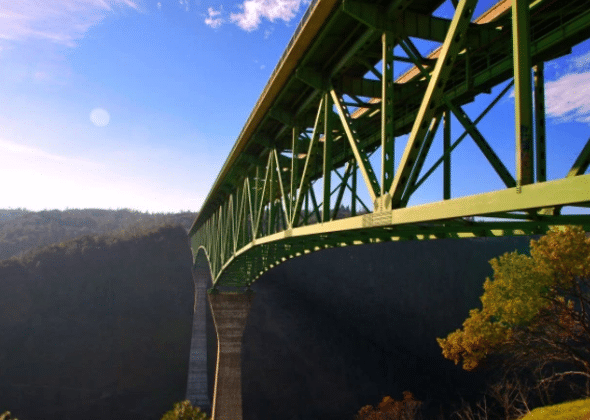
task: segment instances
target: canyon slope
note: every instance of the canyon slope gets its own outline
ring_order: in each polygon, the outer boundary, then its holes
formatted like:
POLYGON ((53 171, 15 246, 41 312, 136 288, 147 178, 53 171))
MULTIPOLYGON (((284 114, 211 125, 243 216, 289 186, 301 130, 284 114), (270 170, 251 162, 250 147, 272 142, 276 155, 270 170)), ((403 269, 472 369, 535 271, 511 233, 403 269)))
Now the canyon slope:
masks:
MULTIPOLYGON (((488 260, 510 250, 527 251, 530 237, 419 241, 365 245, 321 251, 285 262, 262 276, 252 287, 256 293, 244 335, 242 365, 244 420, 278 419, 299 420, 351 420, 363 405, 376 405, 385 394, 400 400, 403 391, 409 390, 433 413, 450 410, 453 403, 480 396, 486 375, 467 373, 443 358, 435 340, 460 327, 470 309, 478 306, 484 280, 492 274, 488 260)), ((189 357, 194 296, 190 251, 185 226, 170 225, 131 230, 126 233, 83 236, 32 250, 0 262, 0 411, 9 410, 21 420, 116 419, 157 420, 185 395, 189 357)), ((212 391, 217 339, 208 313, 209 383, 212 391)))

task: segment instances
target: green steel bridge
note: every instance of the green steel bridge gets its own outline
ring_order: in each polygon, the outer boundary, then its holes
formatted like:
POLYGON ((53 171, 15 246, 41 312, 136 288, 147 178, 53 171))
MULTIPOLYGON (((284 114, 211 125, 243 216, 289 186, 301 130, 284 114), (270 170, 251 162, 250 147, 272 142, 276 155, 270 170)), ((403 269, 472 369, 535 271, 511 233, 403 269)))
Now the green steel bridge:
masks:
MULTIPOLYGON (((269 269, 286 260, 325 248, 386 241, 543 234, 553 225, 577 224, 590 231, 590 174, 585 174, 590 163, 590 140, 579 149, 560 178, 548 179, 546 166, 561 157, 546 153, 546 143, 564 139, 546 139, 545 119, 544 62, 569 54, 573 46, 590 37, 590 9, 586 0, 502 0, 475 19, 476 0, 451 0, 455 12, 450 20, 435 16, 443 0, 317 0, 312 2, 248 119, 189 232, 195 265, 210 271, 211 297, 221 290, 244 290, 269 269), (487 163, 479 172, 495 171, 504 188, 471 195, 452 197, 453 170, 465 163, 453 158, 456 147, 462 142, 474 142, 487 163), (514 148, 514 162, 509 166, 502 160, 479 129, 480 121, 512 88, 514 92, 514 135, 502 140, 504 147, 514 148), (442 169, 439 199, 416 205, 408 204, 437 169, 442 169), (469 116, 463 108, 472 102, 481 103, 482 113, 469 116), (452 139, 450 123, 459 124, 463 134, 452 139), (395 157, 396 142, 404 141, 402 156, 395 157), (442 149, 430 147, 436 138, 442 139, 442 149), (350 211, 338 211, 344 203, 350 211), (406 72, 394 72, 400 65, 406 72), (433 46, 425 53, 424 44, 433 46)), ((471 182, 477 186, 481 174, 471 173, 471 182)), ((225 418, 218 407, 216 418, 225 418)), ((226 363, 218 359, 218 371, 226 363)), ((215 396, 224 387, 216 385, 215 396)))
POLYGON ((246 286, 281 261, 324 248, 383 241, 545 233, 549 225, 578 224, 590 226, 589 215, 560 215, 563 206, 587 207, 590 201, 590 175, 584 175, 590 161, 590 142, 585 145, 562 178, 546 181, 546 163, 557 156, 546 156, 543 62, 570 53, 572 46, 588 38, 590 31, 590 10, 585 0, 538 0, 534 2, 503 0, 477 19, 471 19, 477 0, 458 1, 452 21, 431 16, 441 0, 401 0, 366 3, 358 0, 319 0, 312 4, 247 121, 189 233, 195 258, 200 251, 207 256, 215 286, 246 286), (477 122, 500 98, 495 98, 481 116, 468 116, 461 107, 480 98, 486 101, 492 88, 506 81, 514 85, 516 136, 504 140, 515 149, 516 164, 513 169, 504 164, 478 129, 477 122), (505 185, 505 189, 455 199, 450 195, 452 150, 467 137, 474 141, 490 164, 480 171, 494 170, 505 185), (440 201, 409 207, 407 202, 439 165, 443 165, 444 181, 441 185, 440 201), (424 57, 411 39, 424 39, 442 44, 424 57), (396 137, 409 133, 400 162, 395 168, 394 145, 396 137), (450 114, 460 122, 466 134, 457 139, 450 139, 450 114), (340 207, 345 193, 350 194, 350 217, 340 219, 334 210, 340 207), (394 80, 394 65, 410 61, 415 67, 394 80), (444 151, 430 149, 437 131, 442 131, 444 151), (441 156, 432 168, 423 167, 428 154, 441 156), (372 201, 365 204, 359 197, 359 189, 366 189, 372 201), (380 153, 380 168, 374 168, 368 156, 380 153), (406 56, 394 56, 395 47, 401 47, 406 56), (320 185, 322 193, 316 194, 313 185, 320 185))

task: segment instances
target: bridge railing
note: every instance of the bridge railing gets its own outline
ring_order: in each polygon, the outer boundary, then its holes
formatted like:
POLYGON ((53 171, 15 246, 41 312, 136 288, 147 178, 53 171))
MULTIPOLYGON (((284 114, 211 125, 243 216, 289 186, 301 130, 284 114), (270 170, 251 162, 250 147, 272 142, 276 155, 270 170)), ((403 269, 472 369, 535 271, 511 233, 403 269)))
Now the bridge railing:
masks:
MULTIPOLYGON (((315 6, 320 0, 312 0, 303 15, 283 53, 273 71, 266 86, 265 85, 264 91, 267 91, 270 84, 271 84, 279 70, 285 62, 294 43, 303 28, 307 22, 311 13, 315 6)), ((260 97, 256 105, 257 107, 260 97)))

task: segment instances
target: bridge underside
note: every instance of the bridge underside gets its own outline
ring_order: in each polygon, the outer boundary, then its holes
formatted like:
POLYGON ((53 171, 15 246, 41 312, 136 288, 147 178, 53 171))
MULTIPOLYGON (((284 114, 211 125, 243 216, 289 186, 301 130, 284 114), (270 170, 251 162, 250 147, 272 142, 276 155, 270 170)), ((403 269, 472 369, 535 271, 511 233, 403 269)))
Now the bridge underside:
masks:
MULTIPOLYGON (((472 19, 477 0, 448 1, 454 11, 451 20, 437 15, 441 0, 396 0, 390 1, 320 0, 313 3, 270 80, 219 175, 190 232, 194 257, 204 250, 210 264, 214 286, 246 286, 281 261, 324 248, 385 241, 542 234, 554 225, 578 224, 590 229, 590 217, 585 209, 590 203, 590 140, 578 145, 563 174, 547 174, 547 166, 565 158, 546 151, 544 62, 569 53, 574 45, 590 37, 590 11, 585 0, 508 0, 500 2, 476 19, 472 19), (469 163, 464 157, 457 159, 457 147, 469 137, 487 164, 468 175, 481 192, 462 196, 452 196, 451 181, 458 168, 469 163), (514 93, 513 136, 489 142, 480 122, 513 89, 514 93), (500 186, 491 190, 483 179, 487 171, 495 174, 500 186), (433 173, 439 174, 438 199, 431 198, 433 173), (481 104, 478 115, 468 116, 466 104, 481 104), (506 158, 505 148, 511 148, 514 159, 506 158), (430 146, 440 141, 438 153, 430 146)), ((568 146, 567 139, 548 139, 568 146)))
MULTIPOLYGON (((376 212, 280 231, 255 240, 232 253, 221 268, 221 272, 217 279, 217 286, 241 287, 249 285, 267 271, 286 260, 323 249, 380 242, 408 240, 421 240, 528 235, 545 234, 551 226, 560 226, 569 224, 582 225, 586 231, 590 231, 590 217, 586 215, 544 215, 541 209, 563 204, 584 204, 590 200, 590 174, 573 178, 524 186, 519 194, 513 189, 454 199, 401 209, 376 212), (499 218, 513 217, 513 221, 475 221, 473 216, 499 218), (515 208, 519 211, 505 211, 515 208), (444 217, 437 220, 432 217, 444 217)), ((193 241, 193 249, 199 252, 199 248, 193 241)))

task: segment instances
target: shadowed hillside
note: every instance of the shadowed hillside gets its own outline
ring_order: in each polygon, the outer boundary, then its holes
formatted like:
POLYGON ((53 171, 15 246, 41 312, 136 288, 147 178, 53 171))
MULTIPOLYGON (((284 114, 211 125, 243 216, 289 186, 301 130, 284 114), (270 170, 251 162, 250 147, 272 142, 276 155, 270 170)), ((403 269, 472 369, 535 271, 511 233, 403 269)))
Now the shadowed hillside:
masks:
MULTIPOLYGON (((277 419, 302 420, 351 420, 362 406, 378 403, 385 394, 400 399, 402 391, 411 391, 433 413, 460 401, 460 396, 478 398, 485 378, 464 372, 443 357, 435 340, 460 326, 471 308, 478 306, 484 279, 492 273, 488 260, 507 251, 527 249, 530 238, 492 238, 486 239, 388 243, 326 250, 288 261, 267 273, 252 286, 257 292, 244 335, 243 364, 244 420, 277 419)), ((110 235, 84 236, 24 253, 17 258, 0 261, 0 411, 9 410, 21 420, 85 419, 156 420, 176 402, 185 398, 194 294, 191 272, 191 259, 185 227, 177 226, 155 227, 147 223, 110 235)), ((209 383, 213 383, 215 352, 215 333, 209 318, 208 329, 210 372, 209 383)))
POLYGON ((137 229, 116 235, 86 236, 26 253, 19 258, 0 261, 0 379, 0 411, 7 409, 23 420, 112 419, 157 419, 177 401, 183 399, 186 386, 194 288, 190 273, 191 260, 185 229, 179 225, 148 229, 137 229))

